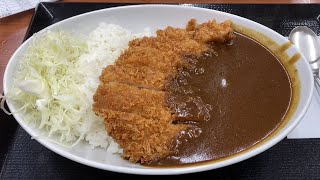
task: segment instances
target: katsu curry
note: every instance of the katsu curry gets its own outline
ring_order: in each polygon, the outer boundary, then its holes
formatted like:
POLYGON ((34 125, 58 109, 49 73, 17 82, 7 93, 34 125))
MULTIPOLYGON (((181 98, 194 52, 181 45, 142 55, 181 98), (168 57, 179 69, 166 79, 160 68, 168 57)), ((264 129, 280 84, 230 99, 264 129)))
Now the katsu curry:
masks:
POLYGON ((291 81, 286 70, 279 60, 266 48, 256 41, 233 30, 231 20, 218 23, 214 20, 199 24, 192 18, 185 28, 175 28, 169 26, 162 30, 158 30, 155 36, 138 38, 130 41, 128 49, 124 51, 114 64, 104 68, 100 78, 100 84, 94 96, 93 112, 104 119, 105 127, 108 133, 123 150, 123 158, 127 159, 132 162, 152 166, 174 166, 220 159, 240 152, 253 146, 265 138, 277 128, 285 116, 290 105, 292 93, 291 81))

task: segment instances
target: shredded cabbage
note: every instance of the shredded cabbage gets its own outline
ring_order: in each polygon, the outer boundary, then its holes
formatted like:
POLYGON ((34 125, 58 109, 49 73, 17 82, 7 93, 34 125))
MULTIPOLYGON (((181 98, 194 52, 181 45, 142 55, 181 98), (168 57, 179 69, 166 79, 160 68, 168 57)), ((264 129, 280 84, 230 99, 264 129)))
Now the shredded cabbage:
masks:
POLYGON ((19 113, 23 119, 25 123, 33 123, 28 125, 35 125, 41 129, 41 134, 37 134, 34 139, 40 138, 48 141, 57 143, 65 147, 72 147, 83 139, 89 143, 92 148, 99 147, 105 148, 112 153, 122 153, 122 150, 107 133, 104 126, 103 119, 99 117, 92 111, 93 97, 96 90, 99 85, 99 77, 103 68, 114 63, 123 51, 128 48, 129 41, 137 37, 150 36, 150 29, 145 29, 144 33, 134 34, 118 25, 101 23, 98 27, 93 30, 86 38, 63 32, 52 32, 48 31, 41 34, 37 34, 19 63, 15 76, 12 83, 13 85, 6 95, 2 100, 0 104, 3 111, 10 114, 4 107, 5 98, 13 104, 16 112, 11 113, 19 113))
POLYGON ((92 121, 102 121, 92 112, 92 98, 93 94, 87 91, 91 92, 95 87, 88 86, 86 80, 88 79, 83 65, 80 65, 78 60, 80 56, 87 52, 88 48, 85 40, 71 34, 64 32, 53 32, 49 31, 39 35, 32 41, 18 67, 18 70, 14 78, 12 87, 6 96, 6 98, 13 102, 19 110, 19 113, 23 113, 24 122, 32 123, 36 123, 39 128, 43 129, 47 132, 49 137, 54 134, 59 136, 60 142, 69 144, 79 142, 79 140, 85 138, 85 134, 90 128, 92 121))

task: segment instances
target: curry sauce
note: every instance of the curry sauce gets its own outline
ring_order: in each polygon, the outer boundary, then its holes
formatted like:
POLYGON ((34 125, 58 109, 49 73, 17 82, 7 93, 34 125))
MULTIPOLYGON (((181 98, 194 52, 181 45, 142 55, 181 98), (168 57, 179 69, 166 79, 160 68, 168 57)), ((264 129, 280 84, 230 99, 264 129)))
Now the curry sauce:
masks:
POLYGON ((196 122, 189 130, 196 127, 198 132, 196 138, 190 138, 190 133, 187 131, 177 139, 178 145, 174 147, 178 149, 178 153, 169 156, 156 162, 150 163, 150 165, 162 165, 166 166, 193 163, 223 158, 240 152, 251 147, 262 140, 277 128, 285 116, 289 107, 292 94, 290 79, 286 70, 276 57, 264 47, 257 42, 239 33, 232 43, 226 44, 213 44, 209 50, 199 57, 191 56, 183 57, 189 62, 194 62, 194 67, 181 69, 178 75, 171 85, 175 91, 168 96, 168 102, 177 114, 180 119, 186 118, 191 121, 194 117, 196 122), (185 103, 187 101, 172 101, 172 99, 185 99, 186 96, 190 98, 201 99, 203 103, 203 107, 208 107, 207 112, 207 119, 198 121, 197 118, 204 119, 198 108, 194 108, 194 102, 185 103), (189 92, 184 90, 189 88, 189 92))

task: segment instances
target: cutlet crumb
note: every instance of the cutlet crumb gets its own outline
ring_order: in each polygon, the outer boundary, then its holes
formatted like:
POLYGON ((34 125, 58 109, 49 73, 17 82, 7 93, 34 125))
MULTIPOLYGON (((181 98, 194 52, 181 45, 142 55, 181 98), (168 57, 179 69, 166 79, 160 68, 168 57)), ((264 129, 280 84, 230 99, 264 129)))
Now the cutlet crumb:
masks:
POLYGON ((123 156, 128 159, 132 162, 139 162, 143 163, 156 160, 166 156, 172 153, 170 147, 173 142, 172 141, 176 138, 180 131, 185 130, 187 126, 183 124, 175 125, 166 121, 151 119, 144 118, 134 113, 130 113, 115 111, 108 111, 104 114, 106 129, 110 134, 121 147, 124 147, 124 152, 123 156))
POLYGON ((128 84, 142 88, 152 89, 157 90, 164 90, 164 86, 166 82, 166 74, 165 74, 160 71, 153 69, 150 68, 146 66, 134 66, 128 65, 120 66, 110 65, 104 69, 101 76, 100 77, 100 81, 103 85, 109 82, 117 82, 121 83, 128 84))
POLYGON ((198 25, 195 19, 191 19, 185 29, 168 27, 163 30, 158 30, 155 37, 145 37, 132 40, 129 44, 129 48, 120 56, 114 65, 106 67, 103 71, 100 77, 100 84, 94 96, 94 100, 93 109, 96 114, 104 118, 105 124, 107 131, 124 150, 123 157, 128 159, 132 162, 137 162, 144 163, 153 162, 165 157, 175 152, 175 141, 179 133, 188 128, 188 124, 172 124, 177 117, 172 111, 167 103, 167 96, 171 91, 165 87, 177 74, 179 68, 188 67, 191 65, 182 57, 185 55, 199 55, 208 49, 207 43, 213 42, 222 43, 233 39, 234 35, 231 26, 231 21, 226 21, 218 25, 215 21, 210 21, 198 25))
POLYGON ((94 111, 101 114, 101 110, 111 110, 132 113, 137 114, 145 118, 151 118, 159 120, 166 120, 171 122, 173 117, 169 109, 166 105, 165 98, 165 91, 158 91, 147 89, 143 89, 133 86, 126 84, 115 82, 109 82, 109 83, 101 85, 97 90, 94 96, 94 111))

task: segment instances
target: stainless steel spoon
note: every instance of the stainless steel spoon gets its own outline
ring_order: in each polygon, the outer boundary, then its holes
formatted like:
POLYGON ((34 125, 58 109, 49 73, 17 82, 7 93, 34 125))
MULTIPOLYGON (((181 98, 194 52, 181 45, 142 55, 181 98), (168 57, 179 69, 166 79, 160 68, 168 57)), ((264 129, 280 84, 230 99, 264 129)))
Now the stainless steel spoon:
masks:
POLYGON ((320 71, 319 66, 320 68, 320 44, 317 35, 309 28, 305 26, 297 26, 290 32, 289 39, 303 54, 306 59, 308 60, 314 76, 315 84, 316 87, 319 94, 320 94, 320 76, 319 78, 320 71))

